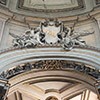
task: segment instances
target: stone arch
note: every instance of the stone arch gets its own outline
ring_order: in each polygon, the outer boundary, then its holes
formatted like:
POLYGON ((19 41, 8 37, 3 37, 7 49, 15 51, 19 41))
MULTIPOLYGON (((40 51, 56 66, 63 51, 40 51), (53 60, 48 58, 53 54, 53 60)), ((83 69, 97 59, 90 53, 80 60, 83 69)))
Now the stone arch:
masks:
POLYGON ((99 60, 100 55, 99 51, 95 49, 88 48, 84 49, 86 48, 76 48, 71 51, 67 51, 62 49, 63 48, 57 47, 47 47, 49 48, 44 47, 44 48, 27 49, 16 49, 12 50, 12 49, 6 52, 2 53, 1 52, 0 61, 0 71, 3 72, 1 71, 6 70, 14 66, 15 65, 21 64, 22 63, 34 61, 45 60, 66 60, 78 62, 84 63, 94 67, 94 68, 99 69, 100 63, 100 58, 99 60))
MULTIPOLYGON (((0 61, 0 71, 2 72, 6 70, 11 69, 16 66, 26 63, 28 63, 40 61, 50 61, 48 60, 61 61, 61 60, 65 61, 78 63, 85 64, 94 69, 99 70, 100 60, 100 59, 97 59, 100 57, 99 50, 88 48, 74 48, 74 49, 70 51, 66 51, 59 47, 43 47, 45 48, 38 47, 40 48, 28 49, 24 48, 20 49, 20 48, 8 50, 3 53, 4 52, 1 52, 0 61)), ((37 69, 38 74, 40 75, 44 75, 48 76, 47 74, 51 75, 51 73, 55 76, 59 75, 59 73, 63 74, 59 76, 63 76, 63 79, 63 80, 68 81, 74 81, 79 83, 84 84, 85 87, 91 90, 96 93, 98 92, 95 86, 95 84, 99 84, 98 83, 96 78, 89 75, 89 74, 87 75, 80 71, 80 72, 75 71, 75 69, 69 70, 71 69, 61 70, 56 69, 52 70, 45 70, 40 69, 40 70, 37 69), (77 76, 73 76, 74 73, 77 76), (38 73, 42 73, 41 72, 43 71, 43 73, 41 74, 38 73), (65 80, 64 77, 66 78, 65 80), (65 75, 64 74, 65 73, 65 75)), ((49 77, 47 81, 51 80, 53 81, 52 77, 49 77)), ((25 80, 21 81, 17 83, 21 83, 26 82, 25 80)), ((11 86, 15 86, 18 84, 13 83, 15 84, 11 84, 11 86)), ((41 78, 41 82, 44 81, 45 77, 44 76, 42 80, 41 78)), ((26 73, 30 74, 27 72, 21 74, 24 75, 26 73)), ((62 79, 62 77, 58 80, 56 81, 58 81, 62 79)), ((57 91, 55 90, 48 90, 51 91, 57 91)), ((29 82, 27 77, 26 81, 27 80, 29 82)), ((33 71, 34 73, 34 69, 32 69, 33 71)), ((32 74, 34 75, 37 73, 32 74)), ((31 71, 30 69, 29 73, 31 71)), ((16 74, 15 77, 17 77, 16 74)), ((13 79, 12 77, 11 79, 13 79)), ((47 90, 46 92, 48 92, 47 90)), ((19 75, 20 77, 20 74, 19 75)), ((10 81, 10 78, 9 79, 10 81)))

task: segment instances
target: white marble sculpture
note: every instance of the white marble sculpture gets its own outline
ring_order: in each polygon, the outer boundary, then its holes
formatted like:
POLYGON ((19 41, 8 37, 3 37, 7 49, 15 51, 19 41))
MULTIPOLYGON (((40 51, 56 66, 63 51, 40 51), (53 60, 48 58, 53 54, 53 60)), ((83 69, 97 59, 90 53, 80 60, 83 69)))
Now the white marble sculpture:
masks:
POLYGON ((85 41, 81 39, 81 37, 89 35, 95 33, 93 32, 85 32, 81 33, 73 31, 71 28, 67 27, 64 26, 62 22, 55 20, 57 21, 51 20, 53 21, 46 21, 48 20, 45 21, 40 23, 39 27, 37 27, 34 29, 27 30, 22 36, 18 36, 12 33, 9 34, 13 37, 14 37, 13 42, 13 46, 16 47, 16 46, 19 47, 34 47, 38 45, 39 44, 43 45, 48 44, 48 45, 61 44, 62 47, 67 50, 71 50, 75 45, 82 45, 82 46, 86 45, 86 42, 85 41))

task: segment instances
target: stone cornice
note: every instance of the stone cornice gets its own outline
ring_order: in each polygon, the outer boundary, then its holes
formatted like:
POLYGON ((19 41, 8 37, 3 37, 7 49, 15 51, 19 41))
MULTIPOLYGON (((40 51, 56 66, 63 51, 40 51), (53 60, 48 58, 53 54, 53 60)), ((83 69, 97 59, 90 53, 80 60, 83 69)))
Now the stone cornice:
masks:
MULTIPOLYGON (((75 46, 74 49, 78 49, 79 47, 79 49, 90 50, 96 52, 100 52, 100 48, 98 48, 91 46, 75 46)), ((11 52, 15 50, 28 49, 24 47, 11 47, 9 48, 8 48, 0 50, 0 54, 3 54, 7 52, 11 52)), ((43 45, 38 45, 36 48, 41 48, 39 49, 44 48, 60 48, 60 46, 58 45, 51 46, 49 45, 41 46, 43 45)), ((28 48, 31 49, 32 49, 32 48, 28 48)), ((33 48, 33 49, 34 49, 34 48, 33 48)))
POLYGON ((99 67, 100 65, 100 60, 99 62, 100 58, 99 60, 100 56, 100 50, 98 51, 99 50, 94 50, 78 48, 73 48, 73 50, 69 51, 63 50, 62 48, 58 47, 54 46, 56 47, 44 47, 42 46, 41 48, 41 45, 39 49, 39 47, 37 48, 31 49, 33 48, 26 49, 28 48, 15 48, 4 51, 2 51, 0 58, 0 69, 1 67, 0 71, 2 72, 2 70, 10 68, 16 65, 18 65, 22 63, 35 61, 42 60, 51 60, 49 59, 56 60, 65 60, 74 61, 87 64, 88 65, 92 66, 97 69, 100 69, 99 67))

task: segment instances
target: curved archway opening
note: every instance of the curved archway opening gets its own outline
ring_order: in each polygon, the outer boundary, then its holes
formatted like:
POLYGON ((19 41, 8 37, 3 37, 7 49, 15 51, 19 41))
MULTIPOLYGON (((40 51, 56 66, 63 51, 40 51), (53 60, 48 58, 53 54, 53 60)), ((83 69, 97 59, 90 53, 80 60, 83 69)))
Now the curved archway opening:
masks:
POLYGON ((100 71, 98 68, 98 67, 100 64, 99 60, 96 60, 97 56, 99 56, 99 52, 95 51, 92 51, 88 49, 87 51, 82 49, 77 48, 69 52, 67 51, 61 50, 61 48, 37 48, 35 49, 22 49, 6 52, 8 53, 3 54, 2 53, 0 57, 1 61, 0 63, 1 67, 1 71, 3 71, 4 72, 0 75, 2 79, 3 78, 6 78, 9 82, 11 85, 10 84, 10 89, 8 95, 8 100, 12 98, 12 96, 15 98, 21 98, 25 99, 26 98, 30 100, 33 98, 37 100, 39 99, 44 100, 48 97, 50 96, 54 96, 58 98, 58 100, 65 100, 74 96, 77 94, 83 93, 85 90, 85 93, 89 90, 99 95, 99 85, 100 71), (7 56, 10 56, 8 59, 7 56), (47 51, 44 50, 47 49, 47 51), (34 92, 34 93, 32 92, 33 90, 34 92), (86 57, 88 56, 89 58, 86 57), (41 95, 38 94, 40 93, 41 95), (67 90, 68 88, 68 92, 67 90))
MULTIPOLYGON (((54 96, 58 98, 58 100, 65 100, 68 98, 70 98, 76 96, 76 95, 81 93, 82 94, 87 93, 87 91, 90 91, 92 93, 97 94, 96 87, 95 85, 97 84, 97 77, 90 73, 93 67, 89 66, 87 66, 84 64, 79 63, 75 62, 64 61, 58 60, 42 60, 44 61, 39 61, 31 63, 22 64, 9 70, 8 73, 10 72, 7 77, 8 78, 11 85, 8 95, 8 100, 9 100, 10 96, 12 97, 11 94, 15 93, 15 94, 17 93, 21 95, 19 98, 23 98, 26 100, 25 97, 26 95, 26 98, 30 98, 28 94, 29 93, 32 98, 37 99, 45 100, 48 96, 54 96), (15 72, 15 73, 12 72, 16 71, 15 72)), ((98 75, 96 72, 95 75, 97 74, 98 77, 98 75)))

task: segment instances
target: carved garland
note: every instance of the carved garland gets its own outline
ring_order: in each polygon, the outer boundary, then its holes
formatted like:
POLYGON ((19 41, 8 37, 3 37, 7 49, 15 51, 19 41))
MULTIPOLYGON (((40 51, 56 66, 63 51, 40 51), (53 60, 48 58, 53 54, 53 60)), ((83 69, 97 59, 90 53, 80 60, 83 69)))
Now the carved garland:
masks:
POLYGON ((19 65, 12 69, 2 72, 0 76, 1 78, 5 78, 8 79, 15 76, 16 75, 20 74, 33 69, 48 70, 64 70, 69 69, 67 70, 72 70, 84 73, 93 77, 97 79, 100 79, 100 71, 89 67, 83 64, 76 63, 72 62, 68 62, 63 60, 59 61, 61 60, 43 60, 45 61, 40 61, 36 62, 33 64, 27 63, 21 66, 22 65, 19 65))

